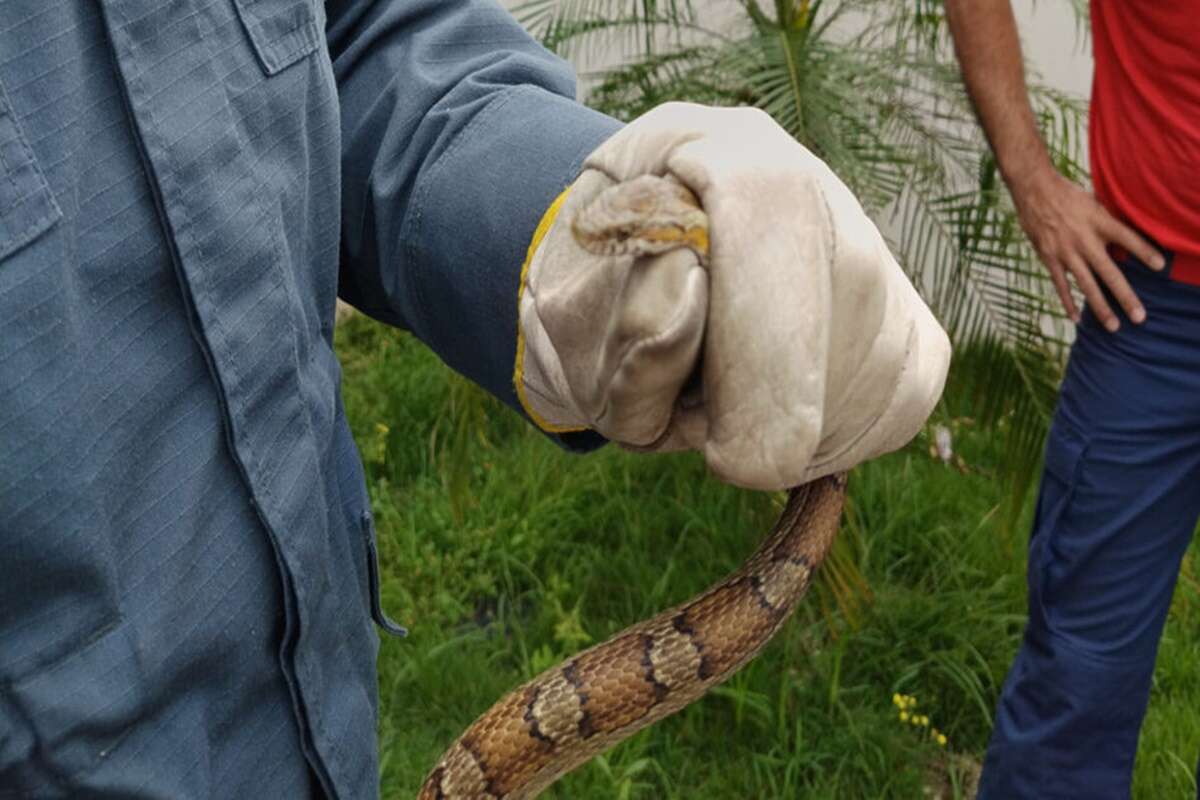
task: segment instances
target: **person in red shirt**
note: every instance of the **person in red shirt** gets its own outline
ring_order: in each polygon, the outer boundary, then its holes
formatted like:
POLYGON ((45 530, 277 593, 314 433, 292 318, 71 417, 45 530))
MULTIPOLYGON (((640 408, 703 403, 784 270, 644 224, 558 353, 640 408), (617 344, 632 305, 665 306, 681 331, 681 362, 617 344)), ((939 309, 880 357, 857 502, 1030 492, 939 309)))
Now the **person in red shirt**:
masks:
POLYGON ((1091 7, 1095 71, 1090 117, 1090 149, 1094 195, 1057 173, 1038 134, 1024 81, 1019 41, 1009 0, 945 0, 946 12, 967 86, 1017 208, 1022 226, 1048 270, 1067 313, 1079 324, 1050 433, 1029 551, 1029 616, 1021 647, 1001 692, 980 786, 980 800, 1129 798, 1138 736, 1147 704, 1158 644, 1182 558, 1200 518, 1200 182, 1200 2, 1150 3, 1127 0, 1094 0, 1091 7), (1069 290, 1071 279, 1087 299, 1081 314, 1069 290))

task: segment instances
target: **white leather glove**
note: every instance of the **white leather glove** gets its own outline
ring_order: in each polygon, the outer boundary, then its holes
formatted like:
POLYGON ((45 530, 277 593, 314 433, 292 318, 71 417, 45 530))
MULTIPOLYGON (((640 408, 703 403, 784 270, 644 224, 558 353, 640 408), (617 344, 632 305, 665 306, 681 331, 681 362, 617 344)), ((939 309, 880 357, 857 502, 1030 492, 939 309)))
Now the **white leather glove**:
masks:
POLYGON ((905 445, 921 428, 941 394, 950 358, 949 340, 900 268, 880 234, 846 186, 824 164, 761 111, 672 103, 659 107, 627 126, 589 156, 579 179, 545 216, 523 271, 516 380, 518 394, 531 417, 548 432, 590 428, 626 446, 648 450, 699 449, 717 477, 740 486, 772 490, 795 486, 905 445), (708 216, 712 249, 706 265, 688 248, 645 257, 595 255, 581 248, 570 232, 572 218, 607 187, 646 175, 672 176, 696 194, 708 216))

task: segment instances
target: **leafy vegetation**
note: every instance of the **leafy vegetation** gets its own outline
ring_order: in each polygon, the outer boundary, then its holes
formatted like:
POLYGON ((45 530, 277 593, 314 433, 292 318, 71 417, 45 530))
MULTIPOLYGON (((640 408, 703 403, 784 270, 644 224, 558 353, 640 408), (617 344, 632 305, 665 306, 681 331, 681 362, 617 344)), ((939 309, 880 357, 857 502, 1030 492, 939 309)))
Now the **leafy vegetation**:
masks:
MULTIPOLYGON (((384 605, 413 632, 406 641, 385 640, 380 656, 382 778, 384 798, 410 798, 445 746, 504 692, 553 662, 691 594, 724 575, 752 550, 773 519, 776 497, 728 488, 707 477, 701 460, 688 456, 633 456, 612 448, 584 457, 563 453, 498 404, 477 394, 481 420, 468 447, 455 450, 456 422, 448 413, 459 382, 413 338, 357 317, 337 332, 348 412, 364 455, 379 530, 384 605), (460 479, 469 489, 454 501, 450 484, 460 479)), ((934 421, 952 429, 965 472, 930 456, 928 437, 855 471, 840 548, 870 586, 870 596, 846 612, 827 583, 817 588, 769 648, 723 689, 569 776, 550 798, 920 798, 924 785, 939 786, 950 798, 985 749, 994 701, 1024 622, 1024 536, 1004 534, 996 513, 1002 494, 995 477, 1005 449, 967 416, 966 388, 955 380, 934 421), (942 748, 923 727, 899 721, 893 694, 916 696, 920 710, 948 739, 942 748)), ((1195 551, 1189 557, 1165 637, 1137 775, 1136 798, 1194 798, 1193 754, 1200 737, 1200 688, 1192 677, 1200 657, 1200 594, 1195 551)))

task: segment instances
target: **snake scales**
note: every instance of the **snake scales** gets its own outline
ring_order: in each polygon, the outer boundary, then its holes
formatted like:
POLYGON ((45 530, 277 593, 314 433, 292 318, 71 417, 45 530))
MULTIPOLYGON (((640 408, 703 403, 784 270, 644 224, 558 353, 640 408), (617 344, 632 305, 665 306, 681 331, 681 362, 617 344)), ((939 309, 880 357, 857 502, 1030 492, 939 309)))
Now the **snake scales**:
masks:
MULTIPOLYGON (((846 475, 835 475, 792 489, 782 514, 767 538, 743 565, 724 580, 690 600, 633 626, 552 668, 507 695, 475 721, 445 753, 422 785, 418 800, 515 800, 534 797, 565 773, 654 722, 685 707, 753 658, 783 624, 807 589, 814 570, 826 556, 838 528, 845 494, 846 475)), ((582 211, 572 224, 575 238, 587 250, 604 255, 661 253, 679 247, 691 247, 703 261, 708 255, 708 221, 692 193, 672 180, 650 176, 612 186, 582 211)))

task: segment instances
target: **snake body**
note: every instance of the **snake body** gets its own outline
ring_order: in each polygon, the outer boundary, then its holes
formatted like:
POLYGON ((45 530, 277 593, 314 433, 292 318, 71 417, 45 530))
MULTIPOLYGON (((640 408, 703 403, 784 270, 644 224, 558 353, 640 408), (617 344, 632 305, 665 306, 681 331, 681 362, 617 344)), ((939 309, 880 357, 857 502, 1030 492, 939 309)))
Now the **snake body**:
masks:
MULTIPOLYGON (((444 754, 422 785, 418 800, 518 800, 535 796, 564 774, 654 722, 685 707, 752 659, 781 627, 807 589, 814 570, 824 559, 837 532, 845 495, 846 475, 835 475, 792 489, 778 522, 753 555, 731 575, 690 600, 631 627, 552 668, 509 693, 475 721, 444 754)), ((584 248, 603 255, 650 254, 689 246, 704 260, 708 250, 707 221, 694 195, 673 180, 649 176, 608 188, 574 220, 573 235, 584 248)))

